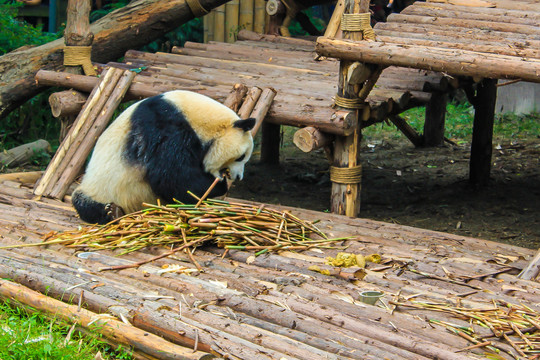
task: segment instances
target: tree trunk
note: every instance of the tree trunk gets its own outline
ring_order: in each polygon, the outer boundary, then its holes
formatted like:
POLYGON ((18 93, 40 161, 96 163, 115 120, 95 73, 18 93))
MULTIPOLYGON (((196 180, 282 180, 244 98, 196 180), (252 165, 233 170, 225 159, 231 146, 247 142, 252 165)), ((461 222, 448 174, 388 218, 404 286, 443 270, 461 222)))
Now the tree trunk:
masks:
MULTIPOLYGON (((91 32, 95 34, 92 51, 92 60, 98 62, 106 62, 118 59, 129 49, 138 48, 173 30, 184 23, 194 18, 193 14, 185 0, 172 0, 168 1, 150 0, 136 0, 126 6, 111 13, 90 25, 91 32)), ((16 50, 0 57, 0 120, 20 105, 37 94, 43 89, 35 85, 34 76, 39 69, 60 70, 63 66, 63 55, 62 50, 65 39, 62 38, 34 48, 20 50, 16 50)), ((227 0, 200 0, 201 5, 208 10, 227 2, 227 0)))

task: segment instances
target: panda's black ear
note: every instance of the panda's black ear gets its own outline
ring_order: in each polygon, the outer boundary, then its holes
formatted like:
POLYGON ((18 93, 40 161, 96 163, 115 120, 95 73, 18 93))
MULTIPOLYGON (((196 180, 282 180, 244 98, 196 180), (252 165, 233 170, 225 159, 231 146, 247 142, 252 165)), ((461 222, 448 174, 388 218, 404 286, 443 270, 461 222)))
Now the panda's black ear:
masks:
POLYGON ((239 128, 246 132, 252 130, 255 125, 256 120, 253 118, 247 118, 249 119, 242 120, 238 120, 234 122, 233 126, 237 128, 239 128))

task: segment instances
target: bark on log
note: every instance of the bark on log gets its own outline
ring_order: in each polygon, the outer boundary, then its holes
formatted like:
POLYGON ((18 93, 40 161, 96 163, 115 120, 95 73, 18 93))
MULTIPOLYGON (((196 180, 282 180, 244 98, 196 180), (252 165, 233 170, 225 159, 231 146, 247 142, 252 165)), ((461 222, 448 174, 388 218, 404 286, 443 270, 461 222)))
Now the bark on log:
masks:
POLYGON ((434 17, 422 15, 400 14, 392 14, 388 16, 387 21, 395 23, 408 24, 428 24, 438 26, 451 26, 461 28, 467 28, 471 30, 474 30, 478 28, 487 29, 494 31, 509 32, 521 34, 531 35, 536 37, 540 34, 540 30, 537 25, 531 25, 515 24, 491 21, 484 21, 476 19, 447 18, 443 17, 434 17))
POLYGON ((522 270, 518 276, 520 278, 526 280, 533 280, 533 281, 537 278, 540 273, 540 248, 537 253, 533 259, 530 262, 525 269, 522 270))
POLYGON ((232 90, 231 91, 231 92, 227 98, 222 104, 226 106, 238 113, 238 111, 241 106, 243 100, 248 90, 248 88, 243 84, 238 83, 234 85, 232 90))
POLYGON ((253 129, 251 130, 252 136, 255 136, 263 122, 268 112, 277 93, 275 89, 271 88, 265 88, 262 92, 250 116, 256 119, 256 123, 253 129))
POLYGON ((324 133, 320 131, 313 127, 306 127, 296 131, 293 138, 293 142, 298 148, 304 152, 310 152, 328 145, 331 144, 335 137, 324 133))
MULTIPOLYGON (((353 113, 349 112, 347 116, 341 116, 334 110, 327 106, 322 106, 318 107, 309 105, 300 105, 277 97, 274 101, 274 106, 271 107, 268 113, 267 122, 300 127, 305 126, 316 126, 321 130, 329 133, 338 134, 348 134, 352 133, 357 125, 354 119, 353 113)), ((71 87, 81 91, 90 92, 98 82, 98 78, 79 75, 72 75, 54 71, 40 70, 36 75, 36 80, 39 84, 53 86, 71 87)), ((132 99, 139 99, 160 94, 162 92, 175 89, 173 85, 164 83, 154 86, 139 82, 139 80, 146 77, 137 75, 126 96, 132 99)), ((200 87, 192 89, 216 99, 220 97, 212 87, 200 87)))
POLYGON ((52 115, 55 117, 63 117, 77 115, 80 111, 87 100, 88 96, 77 91, 73 90, 67 90, 63 91, 54 93, 49 96, 49 102, 51 109, 52 115))
POLYGON ((36 141, 18 146, 0 153, 0 166, 12 167, 20 165, 25 163, 31 158, 39 151, 51 151, 51 145, 45 140, 41 139, 36 141))
POLYGON ((320 54, 347 60, 389 65, 417 68, 448 73, 453 75, 486 77, 487 78, 520 78, 526 81, 540 82, 540 61, 523 61, 518 58, 508 56, 492 54, 488 55, 472 51, 429 48, 411 45, 406 47, 392 44, 385 44, 377 42, 354 42, 343 40, 329 39, 320 37, 317 43, 317 50, 320 54))
MULTIPOLYGON (((158 0, 137 0, 124 7, 109 14, 91 25, 90 30, 95 34, 92 51, 92 61, 105 62, 118 59, 130 48, 138 48, 173 30, 182 24, 194 18, 194 16, 185 0, 162 1, 158 0)), ((39 69, 57 70, 62 68, 62 50, 64 42, 63 38, 37 47, 14 51, 0 57, 0 119, 43 89, 35 84, 34 76, 39 69)), ((200 0, 201 5, 208 10, 227 2, 227 0, 200 0)))
POLYGON ((248 119, 251 114, 263 90, 258 87, 252 87, 246 95, 245 99, 240 108, 238 114, 241 119, 248 119))
POLYGON ((165 341, 159 336, 150 334, 125 323, 105 317, 100 318, 98 314, 92 312, 84 309, 79 309, 77 305, 68 305, 60 301, 52 299, 35 291, 29 289, 21 285, 5 280, 0 280, 0 295, 5 299, 14 300, 22 303, 31 308, 48 313, 65 321, 71 322, 90 330, 99 332, 109 339, 135 348, 145 353, 160 359, 165 359, 192 360, 199 359, 208 354, 200 353, 194 353, 193 350, 181 347, 165 341))
POLYGON ((422 146, 423 142, 422 136, 419 135, 414 128, 413 128, 402 118, 396 115, 397 116, 390 116, 389 119, 411 142, 416 147, 422 146))

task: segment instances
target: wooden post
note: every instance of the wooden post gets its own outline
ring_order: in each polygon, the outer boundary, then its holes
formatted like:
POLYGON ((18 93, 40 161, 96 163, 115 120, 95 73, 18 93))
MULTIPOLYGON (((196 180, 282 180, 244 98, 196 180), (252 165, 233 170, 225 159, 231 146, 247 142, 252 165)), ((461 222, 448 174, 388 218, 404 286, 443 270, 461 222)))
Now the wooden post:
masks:
MULTIPOLYGON (((74 46, 87 47, 92 45, 94 36, 90 29, 89 17, 91 9, 91 1, 87 0, 69 0, 67 7, 67 18, 64 41, 66 46, 74 46)), ((77 114, 68 114, 64 115, 55 115, 56 117, 60 116, 59 119, 61 123, 61 129, 59 137, 60 142, 64 139, 76 118, 77 114)), ((66 64, 64 71, 75 74, 83 74, 83 68, 79 65, 71 66, 66 64)))
POLYGON ((279 164, 279 149, 281 141, 281 127, 279 124, 275 124, 264 122, 261 128, 261 149, 260 162, 266 164, 271 164, 275 165, 279 164))
POLYGON ((491 166, 493 129, 497 88, 495 79, 484 79, 477 85, 476 95, 472 103, 475 109, 471 149, 470 168, 470 176, 469 180, 472 185, 481 187, 487 185, 489 181, 491 166))
POLYGON ((446 92, 440 92, 436 91, 432 92, 430 100, 426 105, 423 140, 423 145, 428 147, 441 146, 444 142, 445 120, 447 101, 448 103, 448 96, 446 92))
MULTIPOLYGON (((358 125, 353 134, 345 137, 341 136, 336 137, 334 148, 334 156, 331 171, 332 188, 331 195, 331 212, 352 217, 356 217, 360 210, 360 202, 361 184, 357 179, 344 181, 337 178, 337 173, 347 169, 349 173, 356 172, 356 178, 361 173, 360 162, 360 147, 361 131, 358 125)), ((338 93, 338 97, 346 99, 354 99, 358 98, 359 84, 349 84, 349 69, 355 62, 342 60, 340 63, 338 93)), ((344 13, 369 13, 369 0, 346 0, 344 13)), ((352 32, 344 31, 342 36, 346 39, 363 40, 362 32, 358 31, 352 32)), ((356 123, 358 123, 358 117, 359 111, 356 109, 356 123)))

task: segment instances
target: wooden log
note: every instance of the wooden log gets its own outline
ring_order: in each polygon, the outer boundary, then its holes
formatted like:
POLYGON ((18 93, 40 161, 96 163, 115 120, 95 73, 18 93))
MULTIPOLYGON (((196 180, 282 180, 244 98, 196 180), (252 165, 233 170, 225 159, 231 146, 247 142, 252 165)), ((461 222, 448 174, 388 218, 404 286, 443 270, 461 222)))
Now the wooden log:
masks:
MULTIPOLYGON (((360 206, 361 184, 357 179, 345 181, 337 178, 333 173, 332 169, 355 169, 360 168, 360 150, 361 128, 359 125, 356 130, 348 136, 344 137, 339 136, 335 138, 331 176, 332 185, 330 210, 334 213, 352 217, 356 217, 360 211, 360 206)), ((340 62, 337 96, 344 99, 358 99, 359 85, 350 83, 348 74, 351 67, 355 65, 353 61, 343 60, 343 58, 340 62)), ((369 13, 369 1, 363 0, 345 1, 345 14, 360 13, 369 13)), ((344 31, 342 36, 347 39, 358 40, 363 40, 362 32, 358 31, 354 32, 344 31)), ((358 109, 355 112, 355 122, 359 123, 358 116, 358 109)))
POLYGON ((41 139, 36 141, 18 146, 4 151, 0 153, 0 165, 7 167, 14 167, 23 164, 27 163, 31 158, 37 154, 42 151, 48 152, 51 151, 51 147, 48 141, 41 139))
MULTIPOLYGON (((90 29, 89 17, 92 5, 90 0, 69 0, 67 7, 67 17, 66 28, 64 34, 64 38, 66 47, 86 47, 91 46, 94 36, 90 29)), ((83 73, 87 75, 97 75, 90 61, 90 58, 88 58, 85 65, 65 65, 65 71, 79 74, 83 73)), ((66 63, 65 54, 64 56, 64 64, 66 63)), ((68 50, 64 49, 64 53, 68 50)), ((80 58, 82 61, 83 57, 80 58)))
POLYGON ((313 127, 305 127, 298 130, 294 133, 293 142, 298 148, 304 152, 310 152, 331 144, 334 139, 333 135, 326 134, 313 127))
POLYGON ((92 122, 92 126, 86 131, 83 139, 76 148, 73 156, 69 156, 69 162, 66 166, 62 174, 50 192, 50 196, 61 199, 66 193, 69 187, 82 170, 88 156, 91 152, 97 140, 108 124, 135 76, 135 72, 129 71, 121 71, 121 77, 116 84, 114 89, 101 108, 99 114, 92 122))
POLYGON ((56 92, 51 94, 48 99, 51 109, 52 115, 55 117, 63 117, 77 115, 80 111, 87 100, 88 99, 88 95, 82 93, 74 90, 66 90, 64 91, 56 92))
POLYGON ((263 122, 268 112, 277 93, 275 89, 271 88, 265 88, 262 92, 258 100, 256 105, 251 114, 250 117, 255 118, 256 122, 254 128, 251 130, 252 136, 255 136, 263 122))
POLYGON ((323 55, 354 61, 418 68, 427 70, 438 71, 461 76, 473 76, 491 78, 520 78, 527 81, 540 82, 540 61, 525 61, 508 56, 478 53, 472 51, 429 48, 411 45, 406 47, 390 44, 384 44, 377 42, 353 42, 344 40, 328 39, 320 37, 317 42, 317 51, 323 55))
POLYGON ((54 183, 60 174, 57 170, 62 164, 63 160, 72 144, 76 141, 78 135, 87 119, 91 118, 91 115, 96 114, 100 110, 95 107, 105 89, 112 93, 112 87, 106 88, 105 85, 109 84, 112 79, 115 85, 120 75, 120 74, 111 69, 100 79, 96 79, 96 84, 98 81, 100 85, 95 87, 91 94, 88 101, 70 131, 68 135, 60 145, 43 176, 37 184, 34 190, 35 195, 40 196, 46 193, 54 183), (116 80, 112 77, 116 75, 116 80))
POLYGON ((331 38, 338 37, 338 33, 339 29, 340 31, 341 17, 344 11, 345 0, 338 0, 334 8, 334 10, 325 30, 324 36, 331 38))
POLYGON ((511 23, 536 26, 540 20, 540 16, 536 14, 527 11, 511 10, 492 8, 487 9, 479 7, 469 7, 446 4, 434 4, 427 1, 422 3, 417 3, 404 9, 400 14, 428 16, 448 18, 473 20, 495 22, 511 23))
POLYGON ((251 32, 246 30, 241 30, 238 34, 238 40, 264 41, 269 42, 282 43, 286 44, 302 46, 314 48, 314 42, 309 40, 294 38, 289 38, 281 36, 276 35, 264 34, 255 32, 251 32))
POLYGON ((473 133, 471 147, 471 153, 469 171, 469 181, 474 186, 484 187, 488 185, 490 176, 492 151, 492 144, 496 97, 497 93, 496 86, 497 81, 493 79, 484 79, 478 85, 474 98, 470 100, 475 109, 473 125, 473 133))
MULTIPOLYGON (((92 61, 103 62, 119 59, 130 48, 138 48, 175 29, 182 24, 194 18, 186 0, 173 0, 165 2, 157 0, 135 0, 129 5, 108 14, 90 25, 90 30, 94 35, 92 54, 92 61)), ((0 68, 4 69, 0 74, 0 119, 31 97, 44 89, 35 85, 34 76, 39 69, 57 70, 62 68, 62 50, 64 43, 64 39, 59 39, 40 46, 16 50, 0 57, 0 68)), ((228 0, 200 0, 201 5, 206 9, 212 9, 228 0)))
MULTIPOLYGON (((339 115, 336 110, 331 109, 328 105, 315 106, 310 104, 305 104, 291 103, 277 96, 274 100, 274 104, 268 112, 267 121, 273 123, 298 127, 309 126, 316 126, 321 130, 329 133, 338 134, 348 134, 352 133, 357 125, 353 119, 352 112, 347 115, 339 115)), ((36 80, 43 85, 70 87, 82 91, 90 91, 98 82, 97 78, 78 75, 71 75, 45 70, 41 70, 36 75, 36 80)), ((172 85, 168 85, 164 83, 158 86, 143 84, 137 82, 138 76, 136 76, 135 81, 128 91, 127 96, 132 99, 137 99, 157 95, 163 92, 177 88, 172 85)), ((207 87, 193 88, 193 90, 204 94, 213 98, 219 98, 218 94, 211 88, 207 87)))
POLYGON ((226 106, 238 113, 238 111, 248 90, 247 86, 243 85, 245 84, 234 84, 232 91, 223 103, 226 106))
POLYGON ((110 340, 127 345, 158 359, 181 359, 190 360, 201 359, 205 354, 175 345, 164 340, 160 337, 140 330, 123 322, 106 317, 99 317, 99 314, 80 308, 76 305, 68 305, 60 301, 52 299, 35 291, 29 289, 21 285, 5 280, 0 280, 0 296, 7 300, 11 300, 19 302, 27 306, 32 309, 47 313, 56 318, 60 318, 64 321, 72 322, 82 327, 91 331, 97 331, 110 340))
POLYGON ((389 120, 411 141, 415 147, 419 147, 423 145, 423 139, 421 135, 417 133, 415 129, 410 126, 404 119, 396 115, 392 116, 389 116, 389 120))
POLYGON ((448 94, 439 92, 432 93, 430 101, 426 105, 423 139, 424 145, 429 147, 440 146, 444 144, 445 120, 446 112, 446 108, 448 100, 448 94))
POLYGON ((532 37, 525 37, 521 34, 516 34, 505 32, 485 30, 478 28, 473 31, 471 29, 447 26, 438 26, 426 24, 409 24, 405 27, 399 23, 390 23, 379 23, 376 27, 376 33, 382 30, 384 31, 401 32, 403 36, 425 39, 435 40, 439 37, 452 38, 447 41, 452 41, 460 43, 466 43, 470 41, 492 41, 495 43, 508 43, 512 44, 525 42, 531 44, 528 46, 537 46, 540 41, 532 37))
POLYGON ((540 248, 534 257, 524 269, 519 273, 518 278, 526 280, 532 280, 534 281, 540 274, 540 248))
POLYGON ((387 22, 406 24, 428 24, 438 26, 450 26, 470 29, 474 30, 478 28, 487 29, 494 31, 517 33, 527 35, 536 36, 540 35, 540 30, 537 25, 528 25, 491 21, 486 21, 474 19, 451 18, 436 16, 438 17, 406 14, 392 14, 387 17, 387 22))
POLYGON ((258 87, 252 87, 246 95, 241 107, 238 111, 238 113, 241 119, 245 119, 249 118, 263 90, 258 87))
POLYGON ((9 181, 13 181, 18 182, 22 184, 29 184, 34 185, 37 180, 42 176, 43 172, 41 171, 33 171, 31 172, 26 172, 8 173, 0 174, 0 182, 9 181))
POLYGON ((465 42, 460 42, 452 41, 452 35, 444 36, 430 36, 430 39, 424 39, 421 34, 415 34, 393 31, 386 31, 376 30, 377 39, 382 42, 404 45, 414 45, 432 47, 436 47, 452 49, 458 49, 505 55, 522 57, 523 58, 540 58, 540 49, 529 48, 525 45, 526 41, 518 42, 512 41, 512 46, 504 46, 494 45, 492 41, 473 40, 465 42))

